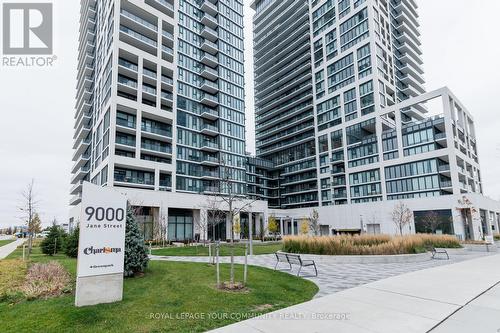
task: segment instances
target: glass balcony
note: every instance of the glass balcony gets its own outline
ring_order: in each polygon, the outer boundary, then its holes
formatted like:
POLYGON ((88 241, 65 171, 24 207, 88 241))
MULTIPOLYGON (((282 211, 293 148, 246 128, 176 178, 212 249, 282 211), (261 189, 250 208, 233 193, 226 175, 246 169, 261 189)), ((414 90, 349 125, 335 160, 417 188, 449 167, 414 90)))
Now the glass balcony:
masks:
POLYGON ((165 45, 162 45, 162 51, 170 55, 173 55, 173 50, 172 48, 165 45))
POLYGON ((218 143, 213 141, 209 141, 205 140, 202 145, 202 148, 205 148, 209 150, 218 150, 219 148, 219 147, 218 143))
POLYGON ((219 193, 219 187, 215 186, 204 186, 203 188, 203 192, 210 193, 219 193))
POLYGON ((163 91, 161 92, 161 96, 163 99, 170 100, 170 101, 173 100, 173 94, 169 92, 163 91))
POLYGON ((201 103, 211 106, 214 106, 218 105, 218 96, 214 95, 207 94, 203 94, 201 99, 201 103))
POLYGON ((219 162, 220 162, 218 158, 213 156, 205 156, 202 158, 202 162, 206 162, 214 164, 219 164, 219 162))
POLYGON ((171 33, 165 30, 162 30, 162 36, 166 37, 167 38, 172 40, 174 39, 174 35, 171 33))
POLYGON ((120 31, 128 35, 145 43, 156 48, 157 46, 157 42, 152 39, 141 34, 133 30, 122 25, 120 27, 120 31))
POLYGON ((169 85, 173 85, 173 79, 163 75, 161 77, 161 81, 166 84, 169 85))
POLYGON ((154 185, 154 179, 147 179, 139 177, 133 177, 115 173, 114 177, 115 181, 119 182, 130 183, 145 185, 154 185))
POLYGON ((218 52, 218 48, 217 44, 205 38, 201 46, 202 50, 206 52, 210 52, 210 53, 214 54, 218 52))
POLYGON ((120 118, 117 118, 116 121, 117 125, 135 129, 136 127, 136 123, 133 121, 128 120, 120 118))
POLYGON ((142 90, 142 91, 156 96, 156 89, 149 86, 143 85, 142 90))
POLYGON ((174 11, 174 6, 165 0, 154 0, 158 3, 166 7, 172 11, 174 11))
POLYGON ((124 9, 121 9, 121 14, 126 17, 134 21, 139 24, 144 26, 154 31, 158 31, 157 26, 155 26, 155 25, 128 11, 124 9))
POLYGON ((172 153, 172 149, 171 146, 157 144, 145 142, 142 142, 141 148, 145 149, 158 152, 170 154, 172 153))
POLYGON ((143 74, 146 76, 156 79, 157 77, 157 73, 151 70, 144 68, 143 70, 143 74))
POLYGON ((172 138, 172 130, 170 129, 166 129, 158 127, 145 124, 142 124, 141 129, 142 131, 168 137, 172 138))
POLYGON ((118 78, 118 83, 136 89, 137 87, 137 82, 133 80, 129 79, 124 76, 119 75, 118 78))
POLYGON ((123 136, 117 136, 116 139, 116 143, 119 144, 135 147, 136 143, 134 138, 123 136))
POLYGON ((200 114, 202 118, 213 120, 219 118, 219 114, 218 110, 212 109, 207 107, 203 107, 200 114))

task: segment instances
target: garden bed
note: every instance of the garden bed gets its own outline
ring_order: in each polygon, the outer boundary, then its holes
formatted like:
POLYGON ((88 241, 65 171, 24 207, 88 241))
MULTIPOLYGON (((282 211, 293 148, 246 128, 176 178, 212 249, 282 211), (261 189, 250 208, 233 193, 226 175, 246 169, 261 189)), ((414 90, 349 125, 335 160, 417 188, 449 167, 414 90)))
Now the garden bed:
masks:
MULTIPOLYGON (((313 259, 316 263, 333 264, 377 264, 400 263, 415 263, 427 261, 431 259, 431 255, 427 252, 422 252, 424 253, 412 254, 384 255, 315 255, 313 259)), ((309 256, 303 255, 303 259, 307 260, 309 256)))
POLYGON ((498 248, 498 245, 496 244, 476 244, 464 243, 463 246, 467 251, 482 252, 497 252, 498 248))
POLYGON ((391 255, 418 254, 427 252, 428 248, 460 248, 461 246, 457 238, 453 236, 447 235, 418 234, 416 235, 399 236, 379 235, 357 235, 353 236, 349 235, 312 237, 308 236, 288 236, 284 238, 283 249, 284 252, 307 254, 356 256, 391 255))

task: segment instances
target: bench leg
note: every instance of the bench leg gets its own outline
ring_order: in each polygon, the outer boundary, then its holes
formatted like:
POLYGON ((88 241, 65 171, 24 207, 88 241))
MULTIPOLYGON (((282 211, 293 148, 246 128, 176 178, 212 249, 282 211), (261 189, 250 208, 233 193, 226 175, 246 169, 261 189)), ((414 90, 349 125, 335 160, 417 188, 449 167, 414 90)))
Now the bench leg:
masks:
POLYGON ((289 264, 289 270, 291 271, 292 270, 292 266, 291 263, 287 263, 289 264))
POLYGON ((277 261, 275 265, 274 270, 276 270, 279 263, 279 261, 277 261))
POLYGON ((448 260, 449 260, 449 256, 447 252, 446 251, 447 259, 448 260))
POLYGON ((315 276, 319 276, 318 275, 317 269, 315 264, 314 262, 315 276))
POLYGON ((298 269, 297 276, 301 275, 300 274, 300 273, 302 266, 299 266, 299 271, 298 269))

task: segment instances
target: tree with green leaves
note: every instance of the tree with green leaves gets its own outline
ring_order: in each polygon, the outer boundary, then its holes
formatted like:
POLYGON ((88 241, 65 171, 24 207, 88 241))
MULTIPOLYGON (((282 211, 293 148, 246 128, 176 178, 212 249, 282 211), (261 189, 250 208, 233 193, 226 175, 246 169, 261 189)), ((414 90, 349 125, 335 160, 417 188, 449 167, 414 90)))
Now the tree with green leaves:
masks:
POLYGON ((143 273, 146 268, 149 260, 143 236, 141 234, 131 206, 129 204, 127 212, 126 224, 125 243, 124 273, 124 277, 131 277, 139 273, 143 273))
POLYGON ((38 213, 35 213, 31 224, 29 227, 28 233, 29 232, 33 234, 33 236, 34 236, 39 233, 40 233, 42 229, 42 225, 41 220, 38 213))
POLYGON ((46 238, 42 241, 41 246, 42 253, 51 256, 56 254, 61 251, 65 242, 66 238, 66 233, 58 224, 54 224, 49 228, 49 232, 46 238))
POLYGON ((77 258, 78 254, 79 233, 79 226, 77 226, 69 235, 67 238, 65 245, 65 254, 68 256, 73 258, 77 258))
POLYGON ((306 235, 308 234, 310 229, 309 220, 306 218, 305 218, 300 221, 299 232, 302 235, 306 235))
POLYGON ((274 234, 275 238, 278 231, 278 224, 276 219, 272 214, 268 219, 268 230, 273 236, 274 234))

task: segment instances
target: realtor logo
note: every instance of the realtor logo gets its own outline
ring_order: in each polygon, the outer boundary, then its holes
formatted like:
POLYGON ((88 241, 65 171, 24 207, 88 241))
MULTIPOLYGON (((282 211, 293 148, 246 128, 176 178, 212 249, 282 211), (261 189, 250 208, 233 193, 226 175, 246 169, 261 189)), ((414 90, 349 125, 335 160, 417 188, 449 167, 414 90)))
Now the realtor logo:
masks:
POLYGON ((50 55, 53 51, 53 7, 52 3, 3 3, 3 55, 50 55))

